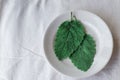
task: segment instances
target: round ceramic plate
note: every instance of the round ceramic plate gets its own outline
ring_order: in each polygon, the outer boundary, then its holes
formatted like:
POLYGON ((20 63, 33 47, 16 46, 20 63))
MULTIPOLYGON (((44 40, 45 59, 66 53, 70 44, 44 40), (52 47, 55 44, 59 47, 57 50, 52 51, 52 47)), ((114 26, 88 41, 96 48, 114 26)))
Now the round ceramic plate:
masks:
POLYGON ((94 61, 92 65, 88 71, 84 72, 76 68, 69 59, 66 59, 62 61, 59 61, 56 56, 54 52, 54 50, 53 46, 54 40, 56 33, 57 30, 59 26, 62 22, 66 20, 70 20, 71 17, 70 12, 59 15, 48 27, 45 32, 44 37, 43 44, 45 55, 47 60, 54 69, 59 72, 65 75, 76 78, 82 78, 90 76, 98 72, 105 67, 105 66, 108 62, 111 56, 113 47, 113 41, 111 33, 108 27, 102 19, 96 15, 92 13, 85 11, 76 11, 72 13, 78 18, 76 19, 80 20, 82 22, 87 32, 87 33, 92 35, 96 42, 96 54, 94 58, 94 61))

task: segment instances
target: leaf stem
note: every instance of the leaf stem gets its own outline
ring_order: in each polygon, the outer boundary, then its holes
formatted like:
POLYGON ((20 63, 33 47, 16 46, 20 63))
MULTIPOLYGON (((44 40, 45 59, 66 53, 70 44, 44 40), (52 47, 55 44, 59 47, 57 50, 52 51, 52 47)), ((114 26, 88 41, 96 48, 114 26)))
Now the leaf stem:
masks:
POLYGON ((71 11, 71 22, 73 19, 73 13, 71 11))
POLYGON ((71 21, 75 19, 77 22, 77 19, 75 15, 74 16, 72 11, 71 13, 71 21))
POLYGON ((75 15, 73 16, 76 21, 77 21, 77 19, 75 15))

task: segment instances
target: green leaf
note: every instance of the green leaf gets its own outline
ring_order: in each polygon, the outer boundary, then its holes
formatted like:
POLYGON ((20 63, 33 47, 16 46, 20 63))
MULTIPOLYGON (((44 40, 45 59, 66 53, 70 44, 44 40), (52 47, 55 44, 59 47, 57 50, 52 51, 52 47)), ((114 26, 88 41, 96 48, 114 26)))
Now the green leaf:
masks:
POLYGON ((96 45, 94 40, 91 36, 86 34, 83 41, 82 42, 79 46, 73 53, 73 55, 72 53, 70 57, 69 57, 74 65, 79 69, 81 69, 83 71, 87 71, 90 67, 92 64, 94 60, 94 58, 96 51, 96 45))
POLYGON ((79 21, 75 20, 70 20, 72 21, 66 21, 61 24, 58 29, 56 35, 54 43, 54 49, 55 53, 59 60, 62 60, 68 57, 72 54, 74 50, 76 50, 79 45, 82 41, 85 34, 85 31, 83 26, 79 21))

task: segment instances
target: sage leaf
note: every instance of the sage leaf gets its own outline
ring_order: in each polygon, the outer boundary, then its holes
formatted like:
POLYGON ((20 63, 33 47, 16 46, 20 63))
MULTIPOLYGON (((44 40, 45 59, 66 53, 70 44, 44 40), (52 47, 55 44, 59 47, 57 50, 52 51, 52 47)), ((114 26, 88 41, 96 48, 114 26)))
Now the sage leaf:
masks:
POLYGON ((79 46, 82 41, 85 34, 85 31, 83 26, 82 23, 77 20, 73 20, 73 19, 70 21, 64 21, 59 27, 56 34, 54 44, 54 50, 56 55, 59 60, 62 60, 68 57, 72 54, 74 50, 76 50, 78 46, 79 46))
POLYGON ((82 42, 79 46, 73 53, 73 55, 72 53, 70 57, 69 57, 74 65, 79 69, 81 69, 83 71, 87 71, 90 67, 92 64, 94 60, 94 58, 96 51, 96 45, 94 40, 92 36, 86 34, 84 37, 83 41, 82 42))

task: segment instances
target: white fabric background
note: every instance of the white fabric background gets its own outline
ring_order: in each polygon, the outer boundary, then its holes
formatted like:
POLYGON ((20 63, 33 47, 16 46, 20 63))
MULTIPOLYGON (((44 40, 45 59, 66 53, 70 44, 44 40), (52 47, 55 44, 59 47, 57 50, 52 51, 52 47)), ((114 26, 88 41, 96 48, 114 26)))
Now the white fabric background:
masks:
POLYGON ((106 67, 101 71, 95 75, 88 78, 82 79, 79 80, 120 80, 120 48, 120 0, 0 0, 0 80, 75 80, 70 78, 69 78, 60 74, 56 72, 52 69, 51 68, 45 60, 42 45, 42 40, 43 34, 49 23, 57 16, 63 12, 74 10, 79 10, 81 9, 90 11, 96 14, 102 18, 108 25, 113 35, 114 41, 114 49, 112 57, 110 61, 106 67))

